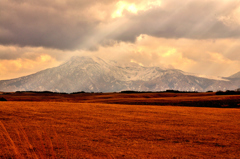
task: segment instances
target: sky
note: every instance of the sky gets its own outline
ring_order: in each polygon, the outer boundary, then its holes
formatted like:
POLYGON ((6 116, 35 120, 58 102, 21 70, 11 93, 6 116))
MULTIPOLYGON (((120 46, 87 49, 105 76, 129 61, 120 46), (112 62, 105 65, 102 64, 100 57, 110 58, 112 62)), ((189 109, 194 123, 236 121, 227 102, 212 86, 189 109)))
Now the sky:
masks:
POLYGON ((240 0, 186 0, 182 1, 176 0, 131 0, 127 1, 111 0, 51 0, 0 0, 0 80, 15 78, 37 72, 38 71, 57 66, 68 60, 73 56, 96 56, 108 60, 115 60, 121 62, 133 62, 143 66, 154 66, 179 69, 188 72, 210 76, 229 76, 240 71, 240 0))

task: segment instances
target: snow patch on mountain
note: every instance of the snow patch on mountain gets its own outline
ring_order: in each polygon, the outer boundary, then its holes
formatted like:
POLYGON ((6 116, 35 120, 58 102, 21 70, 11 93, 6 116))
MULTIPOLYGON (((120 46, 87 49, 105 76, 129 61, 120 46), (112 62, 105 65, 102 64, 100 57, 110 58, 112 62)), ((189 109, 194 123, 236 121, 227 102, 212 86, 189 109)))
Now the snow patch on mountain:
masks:
POLYGON ((148 91, 164 91, 168 89, 171 89, 183 91, 204 91, 213 90, 213 91, 239 88, 240 80, 236 79, 232 80, 226 80, 221 78, 211 77, 207 78, 199 75, 188 73, 175 69, 169 69, 157 67, 146 67, 133 62, 120 63, 113 61, 104 60, 98 57, 81 56, 83 57, 74 56, 68 61, 59 66, 41 71, 31 75, 9 80, 0 81, 0 91, 45 91, 72 92, 84 91, 93 92, 115 92, 125 90, 148 91))
POLYGON ((193 73, 189 73, 187 72, 181 71, 184 75, 188 75, 193 76, 204 78, 216 80, 229 81, 228 79, 227 79, 222 78, 224 77, 216 76, 202 75, 193 73))

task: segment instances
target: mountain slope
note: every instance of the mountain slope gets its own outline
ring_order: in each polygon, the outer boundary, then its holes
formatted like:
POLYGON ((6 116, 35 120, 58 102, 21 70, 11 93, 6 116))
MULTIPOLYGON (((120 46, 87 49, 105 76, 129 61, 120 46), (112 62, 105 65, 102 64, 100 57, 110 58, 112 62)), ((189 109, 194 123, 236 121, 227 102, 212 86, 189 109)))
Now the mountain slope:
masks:
POLYGON ((180 70, 174 69, 164 69, 157 67, 145 67, 132 63, 123 65, 113 61, 105 61, 96 57, 73 57, 67 62, 59 66, 41 71, 31 75, 9 80, 0 81, 0 91, 28 91, 32 90, 37 91, 45 91, 45 90, 57 92, 76 92, 80 91, 95 92, 112 92, 124 90, 149 91, 163 91, 167 89, 171 89, 185 91, 203 91, 212 90, 216 91, 219 90, 234 89, 238 88, 238 81, 224 80, 217 80, 199 77, 194 75, 188 74, 180 70))
POLYGON ((238 72, 234 74, 228 77, 228 78, 235 79, 240 79, 240 72, 238 72))

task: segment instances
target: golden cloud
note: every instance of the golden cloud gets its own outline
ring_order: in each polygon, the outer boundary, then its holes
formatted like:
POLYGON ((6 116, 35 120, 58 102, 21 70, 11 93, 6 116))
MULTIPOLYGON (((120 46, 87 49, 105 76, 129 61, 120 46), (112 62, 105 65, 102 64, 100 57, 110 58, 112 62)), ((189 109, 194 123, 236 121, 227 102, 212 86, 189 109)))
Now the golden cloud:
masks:
POLYGON ((1 66, 0 75, 1 79, 0 80, 12 78, 14 78, 32 73, 33 73, 40 70, 45 69, 49 67, 53 64, 55 65, 57 62, 55 59, 50 56, 46 54, 43 54, 39 56, 34 60, 30 59, 20 58, 12 60, 0 60, 0 68, 1 66))

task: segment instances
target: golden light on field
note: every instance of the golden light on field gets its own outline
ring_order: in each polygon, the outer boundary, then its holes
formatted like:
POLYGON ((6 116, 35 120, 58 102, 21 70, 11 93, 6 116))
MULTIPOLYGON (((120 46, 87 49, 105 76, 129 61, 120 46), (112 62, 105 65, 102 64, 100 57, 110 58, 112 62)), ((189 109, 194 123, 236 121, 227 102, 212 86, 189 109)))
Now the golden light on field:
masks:
POLYGON ((230 76, 240 71, 240 0, 234 0, 95 0, 0 0, 0 154, 0 158, 43 158, 183 158, 240 158, 240 95, 238 91, 239 79, 230 76), (203 92, 180 92, 186 88, 193 91, 205 91, 203 92), (220 88, 226 92, 214 92, 220 88), (116 93, 105 93, 109 90, 116 93), (73 56, 87 56, 79 58, 73 56), (166 92, 158 92, 168 89, 166 92), (226 91, 230 89, 236 91, 226 91))
POLYGON ((240 122, 239 117, 240 110, 237 108, 204 108, 207 107, 222 107, 221 103, 231 104, 240 102, 238 95, 230 96, 218 96, 213 93, 139 93, 132 94, 118 93, 89 94, 85 93, 75 94, 56 94, 36 93, 27 92, 29 93, 0 94, 0 96, 10 100, 5 102, 1 101, 0 114, 0 158, 64 158, 179 158, 183 157, 188 158, 238 158, 239 152, 239 126, 240 122), (168 106, 171 105, 181 105, 184 103, 188 106, 168 106))

